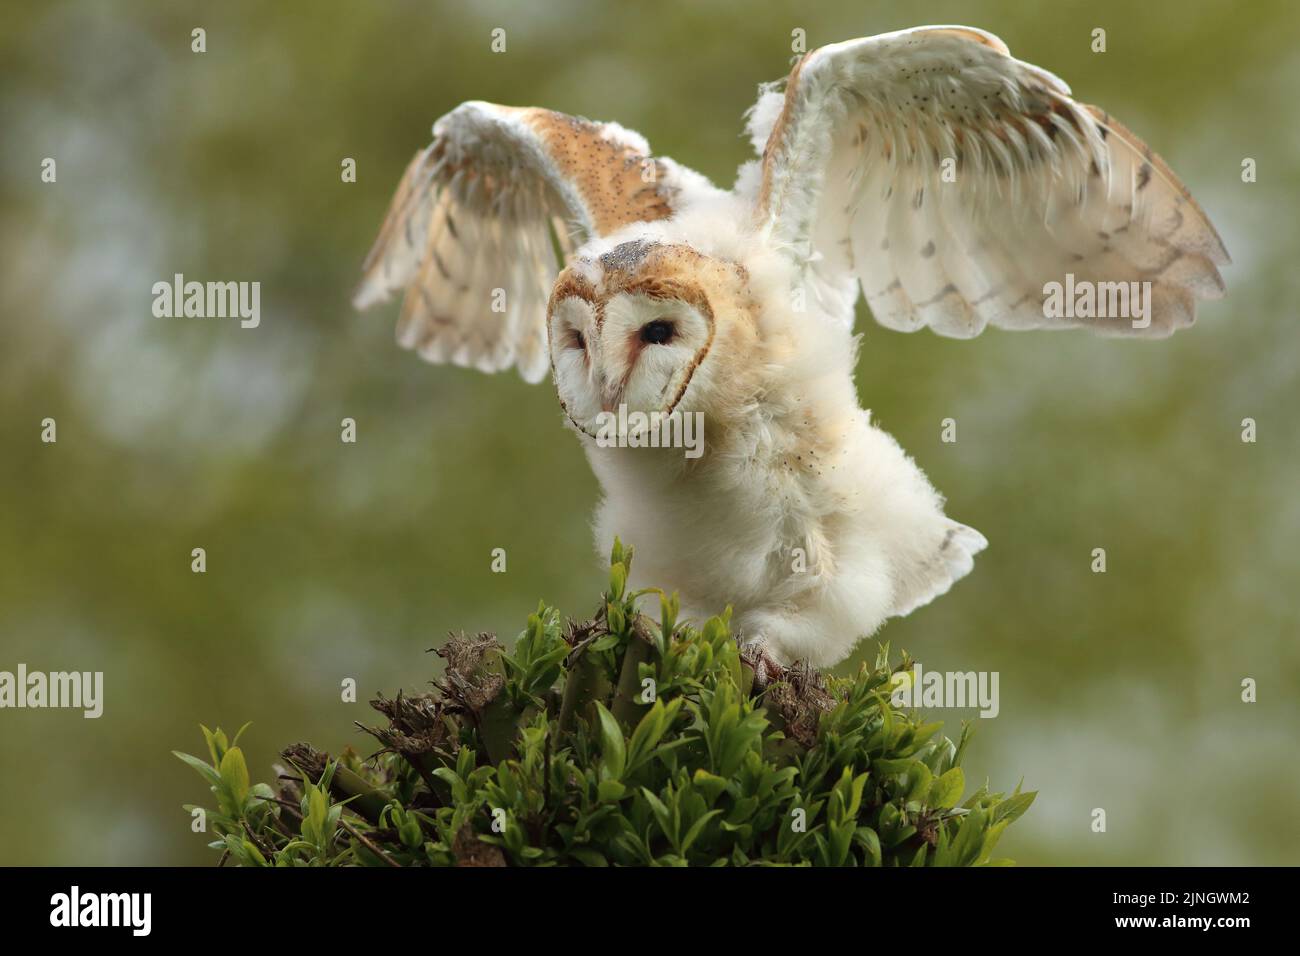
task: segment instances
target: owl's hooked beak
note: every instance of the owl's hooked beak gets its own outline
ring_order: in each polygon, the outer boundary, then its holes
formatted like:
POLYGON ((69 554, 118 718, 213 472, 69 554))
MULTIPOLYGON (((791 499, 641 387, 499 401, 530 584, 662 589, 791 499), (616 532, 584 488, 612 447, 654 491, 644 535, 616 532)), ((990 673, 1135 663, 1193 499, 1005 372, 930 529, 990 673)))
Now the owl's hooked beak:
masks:
POLYGON ((621 394, 622 383, 610 383, 602 372, 597 383, 600 396, 601 411, 608 413, 616 412, 618 400, 621 394))

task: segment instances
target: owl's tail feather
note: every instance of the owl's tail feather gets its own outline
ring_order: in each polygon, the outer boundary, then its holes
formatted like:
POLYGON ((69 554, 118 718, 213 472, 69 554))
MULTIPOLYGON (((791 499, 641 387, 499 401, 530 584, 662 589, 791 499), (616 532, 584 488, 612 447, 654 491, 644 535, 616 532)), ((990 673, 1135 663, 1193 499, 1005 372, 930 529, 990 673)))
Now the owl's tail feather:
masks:
POLYGON ((891 616, 904 616, 947 592, 953 584, 972 570, 975 555, 987 547, 988 541, 979 531, 949 519, 944 535, 937 551, 917 569, 903 577, 891 616))

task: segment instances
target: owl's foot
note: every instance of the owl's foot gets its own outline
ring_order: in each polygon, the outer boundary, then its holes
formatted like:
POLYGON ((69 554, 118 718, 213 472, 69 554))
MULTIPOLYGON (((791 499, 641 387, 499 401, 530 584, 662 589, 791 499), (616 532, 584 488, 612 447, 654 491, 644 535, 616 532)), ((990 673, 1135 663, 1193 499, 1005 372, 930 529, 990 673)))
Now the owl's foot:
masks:
POLYGON ((786 669, 784 665, 769 653, 763 640, 758 639, 745 644, 741 648, 741 660, 750 665, 754 672, 754 691, 762 691, 771 683, 783 679, 786 669))

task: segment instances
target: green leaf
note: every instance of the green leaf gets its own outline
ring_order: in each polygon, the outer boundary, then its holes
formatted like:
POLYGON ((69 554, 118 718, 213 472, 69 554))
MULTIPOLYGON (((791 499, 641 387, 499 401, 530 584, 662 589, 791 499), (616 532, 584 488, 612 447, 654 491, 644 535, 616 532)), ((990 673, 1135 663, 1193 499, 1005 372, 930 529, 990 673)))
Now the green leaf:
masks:
POLYGON ((983 809, 975 808, 962 820, 958 833, 953 842, 951 850, 953 863, 957 866, 968 866, 974 863, 982 848, 987 824, 987 815, 983 809))
POLYGON ((933 781, 933 775, 928 766, 918 761, 909 770, 909 777, 911 781, 908 793, 908 800, 924 800, 928 797, 933 781))
POLYGON ((665 804, 651 791, 643 787, 641 791, 646 801, 649 805, 657 823, 662 831, 670 840, 675 841, 676 837, 676 830, 672 820, 672 815, 665 804))
POLYGON ((993 811, 992 820, 995 824, 1004 821, 1011 822, 1019 818, 1032 804, 1037 795, 1036 791, 1016 795, 1007 799, 996 806, 993 811))
POLYGON ((710 773, 702 768, 697 768, 692 778, 693 784, 705 797, 710 804, 727 788, 728 783, 727 779, 710 773))
POLYGON ((599 867, 609 867, 609 862, 605 855, 590 847, 575 846, 568 849, 567 853, 580 863, 586 866, 599 867))
POLYGON ((597 789, 597 798, 602 802, 616 802, 622 799, 627 793, 627 789, 624 784, 616 780, 604 780, 599 783, 597 789))
POLYGON ((943 722, 934 722, 917 726, 913 729, 911 746, 912 752, 918 750, 932 738, 937 733, 943 728, 943 722))
POLYGON ((625 591, 627 576, 627 569, 622 562, 612 564, 610 569, 609 596, 611 601, 620 601, 625 591))
POLYGON ((942 809, 951 809, 958 804, 965 789, 964 773, 960 767, 953 767, 935 780, 930 790, 928 801, 930 807, 942 809))
POLYGON ((230 742, 230 746, 233 747, 237 745, 244 732, 251 726, 252 722, 248 721, 243 724, 230 742))
POLYGON ((603 769, 609 779, 620 780, 624 771, 626 758, 625 739, 616 718, 597 700, 595 704, 600 725, 601 752, 603 769))
POLYGON ((644 714, 632 734, 627 749, 626 773, 632 773, 652 757, 664 734, 671 726, 683 704, 683 699, 679 697, 666 707, 661 699, 657 699, 650 709, 644 714))
MULTIPOLYGON (((620 638, 620 633, 614 632, 602 636, 593 641, 588 647, 588 653, 595 653, 612 649, 618 646, 620 638)), ((621 611, 619 613, 621 622, 621 611)))
POLYGON ((854 839, 863 847, 866 865, 878 868, 882 863, 882 854, 880 840, 876 832, 868 827, 858 827, 854 839))
POLYGON ((248 770, 241 750, 237 747, 232 746, 226 752, 221 761, 220 770, 220 777, 229 795, 237 807, 242 807, 246 801, 249 792, 250 780, 248 770))
POLYGON ((688 830, 681 843, 680 852, 684 854, 688 851, 690 847, 699 836, 706 824, 715 817, 721 814, 722 810, 712 810, 700 817, 688 830))
POLYGON ((213 786, 220 786, 222 781, 218 771, 208 764, 193 756, 179 751, 172 751, 173 754, 193 768, 213 786))
POLYGON ((264 867, 269 865, 265 858, 257 848, 251 841, 244 839, 242 843, 243 852, 246 857, 252 864, 264 867))
POLYGON ((219 766, 220 761, 223 751, 218 751, 216 734, 205 725, 200 723, 200 728, 205 738, 205 741, 208 747, 211 760, 211 765, 215 767, 219 766))
POLYGON ((661 657, 665 650, 666 643, 672 635, 675 629, 678 616, 680 612, 680 601, 677 592, 673 592, 671 597, 665 596, 661 593, 660 601, 661 611, 661 623, 659 641, 659 649, 661 657))
POLYGON ((870 768, 873 774, 878 777, 907 773, 916 762, 910 758, 902 758, 900 759, 877 759, 872 761, 870 768))

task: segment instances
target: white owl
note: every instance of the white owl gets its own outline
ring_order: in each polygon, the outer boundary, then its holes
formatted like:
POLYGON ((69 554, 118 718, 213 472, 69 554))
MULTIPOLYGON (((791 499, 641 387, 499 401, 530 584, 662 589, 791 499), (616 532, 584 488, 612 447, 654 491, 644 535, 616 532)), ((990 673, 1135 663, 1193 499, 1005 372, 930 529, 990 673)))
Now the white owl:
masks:
POLYGON ((938 25, 829 45, 803 56, 785 81, 765 87, 748 115, 748 132, 761 157, 741 167, 734 188, 724 191, 669 159, 653 157, 642 137, 614 123, 596 123, 541 109, 466 102, 434 123, 434 141, 408 167, 367 264, 354 304, 369 306, 405 290, 397 334, 400 344, 429 360, 493 372, 515 366, 530 383, 550 370, 562 408, 585 448, 604 493, 595 517, 597 548, 606 554, 615 535, 637 548, 633 583, 678 589, 687 613, 698 618, 734 606, 733 624, 768 655, 826 667, 843 659, 889 617, 906 614, 946 592, 987 544, 980 533, 945 516, 942 498, 896 442, 859 405, 854 379, 854 306, 860 286, 876 321, 891 329, 969 338, 991 325, 1007 329, 1089 327, 1102 333, 1165 336, 1193 322, 1196 300, 1225 292, 1217 267, 1229 261, 1217 231, 1165 163, 1107 112, 1072 100, 1068 86, 1050 73, 1011 57, 1005 44, 981 29, 938 25), (703 415, 703 454, 691 457, 681 447, 606 447, 598 438, 614 410, 703 415), (1128 313, 1089 317, 1083 297, 1063 310, 1048 302, 1050 284, 1097 291, 1092 313, 1134 289, 1128 313), (1150 290, 1145 320, 1135 317, 1141 289, 1150 290))

